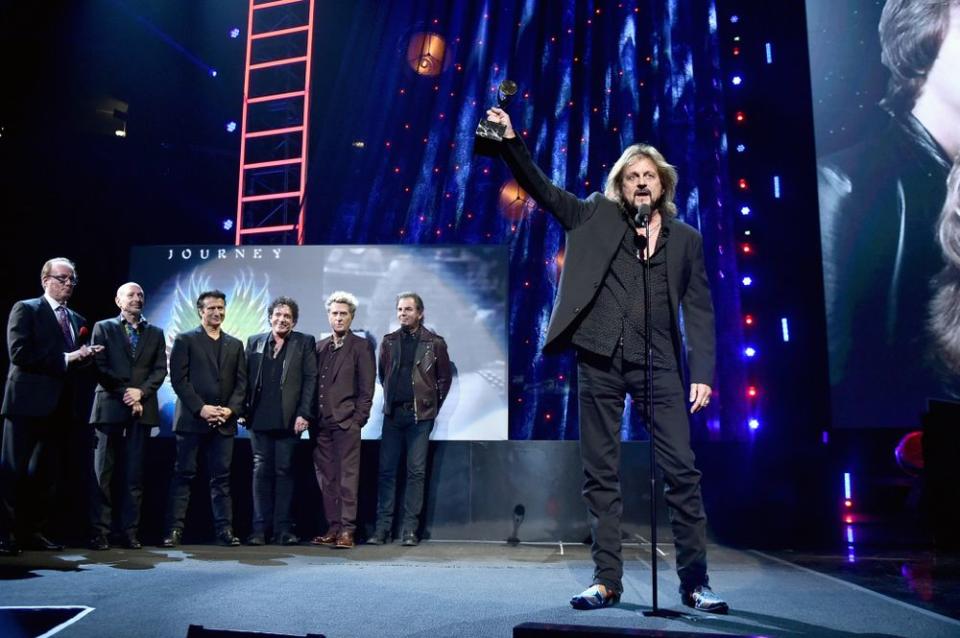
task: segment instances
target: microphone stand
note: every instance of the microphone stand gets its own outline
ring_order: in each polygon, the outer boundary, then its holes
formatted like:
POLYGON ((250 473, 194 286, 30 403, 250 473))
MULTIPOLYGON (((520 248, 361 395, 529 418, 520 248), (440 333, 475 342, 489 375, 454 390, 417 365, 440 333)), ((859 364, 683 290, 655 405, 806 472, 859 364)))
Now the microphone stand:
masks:
MULTIPOLYGON (((645 344, 644 362, 646 375, 646 384, 644 389, 645 413, 644 417, 649 431, 649 461, 651 552, 651 574, 652 608, 642 613, 645 617, 677 618, 683 615, 675 611, 659 608, 658 603, 657 509, 656 478, 656 430, 654 422, 654 409, 651 312, 650 277, 649 271, 651 259, 649 223, 652 212, 650 208, 643 204, 635 217, 635 224, 644 230, 643 265, 644 299, 644 322, 645 344)), ((638 259, 642 255, 638 249, 638 259)))

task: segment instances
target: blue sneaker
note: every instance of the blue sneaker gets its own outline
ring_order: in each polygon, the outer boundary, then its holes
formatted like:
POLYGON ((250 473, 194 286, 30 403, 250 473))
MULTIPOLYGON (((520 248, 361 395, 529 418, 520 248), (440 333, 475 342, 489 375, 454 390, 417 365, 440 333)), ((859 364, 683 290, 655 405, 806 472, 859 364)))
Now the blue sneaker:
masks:
POLYGON ((579 594, 570 599, 570 604, 574 609, 583 610, 591 610, 614 606, 620 601, 620 593, 614 591, 602 585, 595 584, 590 587, 579 594))
POLYGON ((712 590, 708 585, 700 585, 691 590, 681 590, 683 604, 687 606, 701 611, 719 614, 727 614, 729 610, 728 604, 717 595, 712 590))

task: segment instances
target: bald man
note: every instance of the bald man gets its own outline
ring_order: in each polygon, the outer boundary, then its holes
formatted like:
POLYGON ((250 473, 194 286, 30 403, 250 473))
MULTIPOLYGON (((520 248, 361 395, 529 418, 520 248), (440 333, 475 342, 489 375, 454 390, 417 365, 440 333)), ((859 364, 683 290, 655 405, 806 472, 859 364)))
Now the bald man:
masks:
POLYGON ((119 316, 95 323, 91 342, 105 347, 94 356, 98 380, 90 421, 94 425, 97 444, 94 455, 95 480, 91 497, 91 549, 109 550, 112 525, 112 481, 115 467, 120 470, 123 486, 119 520, 119 537, 124 547, 138 550, 141 546, 138 534, 142 496, 142 463, 146 442, 152 427, 159 424, 157 392, 167 374, 165 339, 163 331, 157 326, 149 325, 143 315, 145 297, 142 286, 129 281, 118 288, 115 301, 120 311, 119 316))

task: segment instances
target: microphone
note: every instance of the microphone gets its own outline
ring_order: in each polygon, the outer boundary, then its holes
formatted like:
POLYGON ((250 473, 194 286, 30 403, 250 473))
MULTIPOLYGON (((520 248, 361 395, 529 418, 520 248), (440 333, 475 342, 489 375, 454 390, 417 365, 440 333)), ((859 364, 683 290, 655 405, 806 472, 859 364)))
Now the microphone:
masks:
POLYGON ((85 339, 88 336, 89 332, 86 326, 81 326, 78 332, 78 339, 81 340, 85 339))
POLYGON ((637 209, 637 211, 634 217, 634 223, 639 227, 645 227, 648 223, 652 212, 650 204, 642 203, 637 209))

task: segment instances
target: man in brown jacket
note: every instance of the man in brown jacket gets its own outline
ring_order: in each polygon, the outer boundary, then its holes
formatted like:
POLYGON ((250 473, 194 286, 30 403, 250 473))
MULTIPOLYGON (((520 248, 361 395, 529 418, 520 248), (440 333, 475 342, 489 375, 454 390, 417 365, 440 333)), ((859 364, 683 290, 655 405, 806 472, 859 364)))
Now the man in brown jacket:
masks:
POLYGON ((377 524, 370 544, 384 544, 389 541, 393 525, 396 487, 396 475, 402 452, 406 451, 406 483, 401 539, 404 546, 418 545, 419 518, 423 505, 424 484, 429 437, 438 413, 451 387, 451 367, 446 344, 443 338, 422 326, 424 307, 422 298, 416 292, 404 292, 397 295, 397 315, 401 328, 384 336, 380 346, 378 374, 384 393, 384 418, 379 459, 377 524))
POLYGON ((327 298, 326 305, 332 334, 317 344, 318 379, 317 384, 317 421, 313 434, 317 445, 313 452, 315 470, 322 494, 328 526, 326 533, 313 539, 310 543, 344 549, 353 547, 356 523, 361 439, 361 429, 369 419, 375 387, 375 364, 373 348, 367 340, 353 334, 350 329, 358 304, 356 297, 348 292, 336 291, 327 298))

